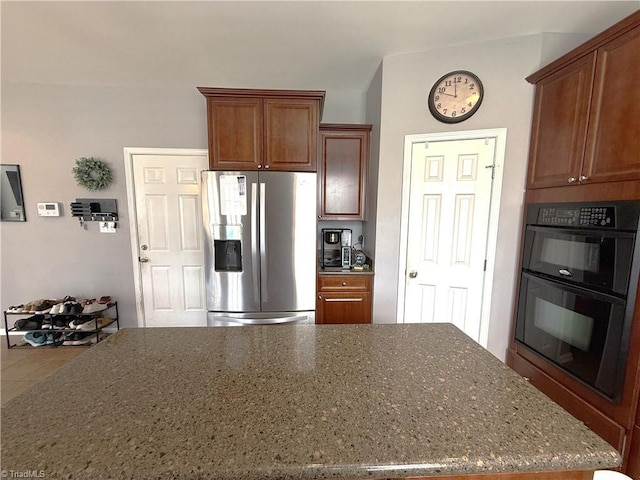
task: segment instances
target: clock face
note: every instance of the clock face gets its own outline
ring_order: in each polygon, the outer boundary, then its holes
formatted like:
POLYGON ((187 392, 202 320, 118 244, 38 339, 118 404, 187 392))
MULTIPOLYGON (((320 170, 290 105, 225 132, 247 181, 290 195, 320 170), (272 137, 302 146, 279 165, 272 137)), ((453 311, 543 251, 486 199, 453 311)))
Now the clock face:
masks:
POLYGON ((483 87, 478 77, 473 73, 466 71, 454 71, 445 75, 435 82, 429 94, 427 102, 430 111, 434 117, 440 121, 447 123, 455 123, 463 121, 467 119, 475 113, 479 108, 483 98, 483 87))

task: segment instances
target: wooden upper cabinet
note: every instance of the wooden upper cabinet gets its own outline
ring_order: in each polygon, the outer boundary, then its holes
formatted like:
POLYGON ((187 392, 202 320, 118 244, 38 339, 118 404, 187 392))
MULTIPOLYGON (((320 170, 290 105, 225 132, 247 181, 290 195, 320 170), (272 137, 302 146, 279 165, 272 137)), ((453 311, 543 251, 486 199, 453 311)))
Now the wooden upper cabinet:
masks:
POLYGON ((640 73, 640 12, 637 12, 526 79, 536 86, 527 187, 533 188, 640 179, 640 89, 636 86, 640 73))
POLYGON ((577 183, 584 153, 591 84, 595 62, 595 52, 572 64, 568 67, 545 78, 536 84, 536 89, 528 174, 529 188, 559 186, 577 183))
POLYGON ((325 92, 321 91, 258 90, 246 89, 231 89, 199 87, 198 90, 206 97, 210 164, 212 170, 245 170, 316 171, 318 146, 318 132, 325 92))
POLYGON ((348 220, 361 221, 365 220, 365 208, 366 188, 370 150, 370 141, 371 125, 358 125, 324 124, 320 126, 320 144, 318 174, 319 172, 319 218, 325 220, 348 220))
POLYGON ((262 100, 253 98, 213 98, 208 100, 207 105, 209 145, 209 151, 211 168, 227 170, 255 170, 262 163, 263 153, 262 133, 263 127, 262 100))
POLYGON ((589 120, 589 129, 583 173, 586 177, 585 181, 599 182, 636 179, 640 179, 640 26, 632 31, 600 48, 598 52, 591 110, 589 120))
POLYGON ((305 171, 315 172, 317 165, 317 153, 319 122, 318 102, 313 100, 293 99, 265 99, 264 104, 266 167, 272 170, 305 171))

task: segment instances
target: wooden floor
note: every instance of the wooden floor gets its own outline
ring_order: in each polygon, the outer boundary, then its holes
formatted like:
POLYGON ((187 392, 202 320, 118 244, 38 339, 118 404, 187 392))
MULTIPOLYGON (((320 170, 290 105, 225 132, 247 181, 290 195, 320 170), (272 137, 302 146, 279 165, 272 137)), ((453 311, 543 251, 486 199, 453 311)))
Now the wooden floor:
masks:
MULTIPOLYGON (((37 347, 19 347, 8 349, 5 335, 0 337, 1 346, 0 369, 0 380, 1 386, 0 395, 1 405, 4 406, 6 402, 27 390, 57 369, 77 356, 85 352, 91 347, 85 346, 51 347, 47 346, 37 347)), ((12 345, 15 338, 11 337, 12 345)))

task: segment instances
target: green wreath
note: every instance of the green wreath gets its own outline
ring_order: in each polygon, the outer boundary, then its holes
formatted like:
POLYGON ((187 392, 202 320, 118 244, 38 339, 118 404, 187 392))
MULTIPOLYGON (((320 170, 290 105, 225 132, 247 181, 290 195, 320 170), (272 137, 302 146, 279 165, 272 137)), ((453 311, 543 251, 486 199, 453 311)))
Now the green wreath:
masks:
POLYGON ((107 164, 102 160, 91 157, 82 157, 76 160, 76 165, 72 170, 78 185, 82 186, 91 191, 105 189, 111 184, 113 177, 111 170, 107 164))

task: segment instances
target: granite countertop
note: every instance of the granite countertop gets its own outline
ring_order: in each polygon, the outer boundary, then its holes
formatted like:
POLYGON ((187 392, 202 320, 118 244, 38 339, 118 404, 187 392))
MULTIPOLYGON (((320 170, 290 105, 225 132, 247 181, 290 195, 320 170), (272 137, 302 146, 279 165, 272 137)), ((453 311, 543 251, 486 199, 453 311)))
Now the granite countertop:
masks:
POLYGON ((621 459, 615 450, 451 324, 347 325, 124 329, 82 354, 25 393, 9 401, 2 410, 2 469, 15 471, 36 470, 54 479, 257 479, 376 478, 507 472, 517 471, 588 470, 616 467, 621 459))

